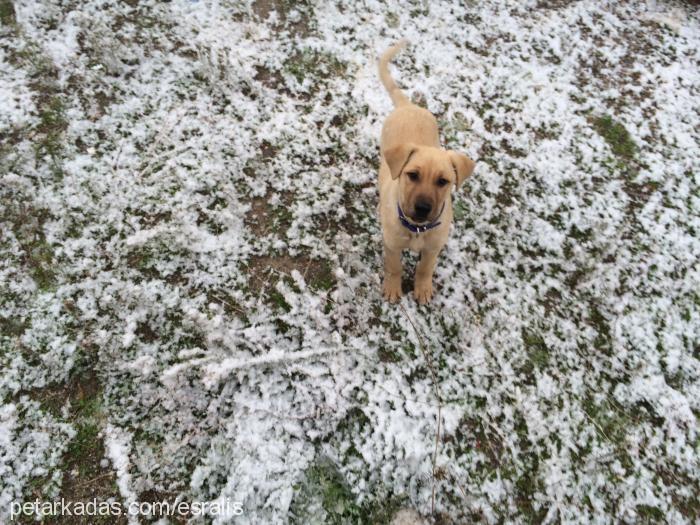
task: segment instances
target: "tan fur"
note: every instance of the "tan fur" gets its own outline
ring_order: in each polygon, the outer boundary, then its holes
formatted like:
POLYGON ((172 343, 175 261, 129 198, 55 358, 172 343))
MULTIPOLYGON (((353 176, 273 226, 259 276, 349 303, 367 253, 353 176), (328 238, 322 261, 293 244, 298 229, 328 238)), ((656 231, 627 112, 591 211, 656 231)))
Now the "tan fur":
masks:
POLYGON ((411 103, 392 78, 388 69, 389 61, 407 44, 406 40, 402 40, 383 53, 379 60, 379 75, 395 106, 384 122, 380 141, 381 163, 378 180, 380 199, 379 210, 384 242, 384 272, 383 295, 388 301, 395 302, 401 298, 401 253, 405 248, 421 253, 416 272, 414 290, 414 298, 423 305, 431 300, 433 294, 432 277, 438 255, 447 240, 452 217, 451 188, 458 187, 473 171, 475 163, 464 154, 445 150, 440 147, 437 122, 430 112, 411 103), (437 218, 444 203, 444 210, 439 217, 441 225, 424 233, 414 234, 400 223, 397 211, 398 202, 407 217, 417 222, 416 201, 431 204, 431 211, 423 222, 432 222, 437 218), (408 176, 412 173, 417 174, 419 180, 413 181, 408 176), (442 178, 448 183, 442 186, 437 183, 442 178))

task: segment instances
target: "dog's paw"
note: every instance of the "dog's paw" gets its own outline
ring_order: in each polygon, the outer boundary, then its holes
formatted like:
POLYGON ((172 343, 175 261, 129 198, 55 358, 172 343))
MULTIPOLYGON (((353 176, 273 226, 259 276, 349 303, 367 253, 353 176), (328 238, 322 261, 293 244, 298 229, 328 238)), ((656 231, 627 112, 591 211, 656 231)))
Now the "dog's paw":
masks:
POLYGON ((400 279, 396 281, 394 280, 385 280, 383 286, 383 295, 384 299, 392 303, 397 303, 400 299, 402 294, 401 287, 401 283, 400 279))
POLYGON ((421 304, 426 304, 431 301, 433 294, 433 289, 432 282, 428 281, 427 283, 416 283, 414 289, 414 297, 417 302, 421 304))

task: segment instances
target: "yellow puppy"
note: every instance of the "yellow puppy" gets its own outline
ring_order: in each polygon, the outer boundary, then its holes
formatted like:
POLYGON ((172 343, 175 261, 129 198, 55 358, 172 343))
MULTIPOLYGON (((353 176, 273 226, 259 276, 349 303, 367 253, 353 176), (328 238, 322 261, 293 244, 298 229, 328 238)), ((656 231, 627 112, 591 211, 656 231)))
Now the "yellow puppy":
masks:
POLYGON ((464 154, 440 148, 437 121, 430 112, 411 103, 391 77, 388 68, 389 61, 408 43, 405 39, 385 51, 379 60, 379 75, 394 104, 395 108, 386 119, 382 130, 380 146, 381 164, 379 172, 380 216, 383 231, 384 249, 384 273, 383 294, 385 299, 395 303, 401 296, 402 250, 407 249, 421 253, 416 272, 414 290, 415 299, 422 304, 429 302, 433 294, 432 277, 438 255, 447 240, 452 217, 451 186, 458 187, 473 172, 475 163, 464 154))

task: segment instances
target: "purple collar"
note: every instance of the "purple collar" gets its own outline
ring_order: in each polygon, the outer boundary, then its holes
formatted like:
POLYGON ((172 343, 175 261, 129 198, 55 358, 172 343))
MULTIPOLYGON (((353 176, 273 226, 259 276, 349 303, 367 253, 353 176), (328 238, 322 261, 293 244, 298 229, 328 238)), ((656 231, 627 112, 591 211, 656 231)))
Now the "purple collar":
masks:
MULTIPOLYGON (((426 224, 421 225, 417 225, 409 221, 409 220, 405 215, 402 210, 399 203, 397 201, 398 216, 400 221, 403 226, 412 232, 418 234, 423 233, 430 230, 435 228, 441 224, 441 222, 437 221, 426 224)), ((440 219, 439 218, 444 210, 445 204, 444 201, 441 210, 436 219, 440 219)))

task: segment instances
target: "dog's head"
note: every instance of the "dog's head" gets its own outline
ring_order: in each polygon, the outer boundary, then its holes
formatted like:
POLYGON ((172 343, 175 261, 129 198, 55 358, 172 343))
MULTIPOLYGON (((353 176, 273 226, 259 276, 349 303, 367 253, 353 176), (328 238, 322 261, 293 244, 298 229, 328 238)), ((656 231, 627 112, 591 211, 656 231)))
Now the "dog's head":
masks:
POLYGON ((436 220, 442 209, 443 204, 453 185, 457 188, 474 171, 475 162, 462 153, 426 146, 420 146, 408 143, 391 148, 383 153, 393 180, 399 178, 399 203, 404 213, 413 221, 417 223, 431 222, 436 220))

